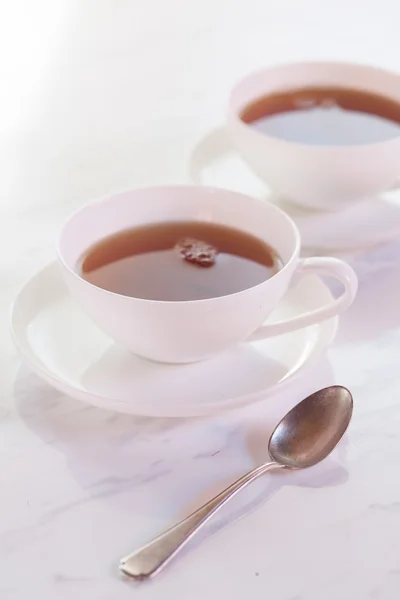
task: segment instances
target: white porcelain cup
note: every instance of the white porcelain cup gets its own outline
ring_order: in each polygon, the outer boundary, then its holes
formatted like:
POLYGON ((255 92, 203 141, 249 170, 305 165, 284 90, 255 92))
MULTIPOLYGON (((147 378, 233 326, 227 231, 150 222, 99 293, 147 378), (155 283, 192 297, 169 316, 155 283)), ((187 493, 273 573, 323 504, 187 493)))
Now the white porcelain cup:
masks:
POLYGON ((332 211, 340 210, 350 203, 379 193, 393 186, 400 175, 400 136, 372 144, 331 146, 310 145, 287 141, 261 133, 241 120, 240 115, 244 107, 253 101, 267 94, 308 87, 333 86, 364 90, 388 97, 400 103, 400 78, 398 74, 369 66, 345 63, 319 62, 291 64, 267 68, 244 77, 233 89, 230 96, 227 126, 236 149, 254 172, 267 183, 272 190, 291 202, 308 207, 332 211))
POLYGON ((351 267, 341 260, 330 258, 315 258, 299 259, 300 237, 295 224, 285 213, 273 205, 227 190, 193 186, 168 186, 133 190, 92 203, 80 209, 69 218, 63 227, 59 238, 58 253, 68 287, 73 295, 91 319, 107 334, 138 355, 157 361, 173 363, 188 363, 205 359, 240 342, 274 336, 317 323, 341 313, 353 302, 357 288, 357 278, 351 267), (84 280, 77 269, 77 263, 90 246, 106 236, 127 228, 151 223, 196 220, 222 224, 248 232, 268 242, 280 255, 284 266, 276 275, 258 285, 230 295, 195 301, 154 301, 129 297, 106 291, 84 280), (329 305, 284 321, 263 325, 267 317, 278 304, 293 279, 310 273, 329 275, 339 280, 344 286, 343 294, 329 305))

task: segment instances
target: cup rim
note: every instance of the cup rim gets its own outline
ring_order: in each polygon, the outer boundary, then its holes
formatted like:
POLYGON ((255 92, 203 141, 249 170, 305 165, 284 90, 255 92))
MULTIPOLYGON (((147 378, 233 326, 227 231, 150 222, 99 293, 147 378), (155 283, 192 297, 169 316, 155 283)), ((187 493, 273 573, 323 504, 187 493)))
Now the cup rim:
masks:
POLYGON ((127 301, 158 305, 191 305, 222 301, 228 298, 246 294, 250 290, 258 288, 277 278, 281 278, 287 271, 298 257, 300 253, 301 240, 300 233, 294 222, 285 211, 268 201, 262 201, 243 193, 218 187, 181 184, 146 186, 135 188, 129 188, 89 201, 72 212, 63 223, 59 231, 56 246, 56 254, 58 261, 65 270, 77 280, 89 288, 113 298, 123 298, 127 301), (112 199, 127 193, 139 193, 145 191, 159 192, 165 190, 170 191, 174 189, 187 190, 200 189, 207 193, 225 192, 266 205, 267 210, 273 210, 283 218, 290 227, 294 238, 294 249, 289 259, 278 272, 258 284, 233 293, 215 297, 195 300, 156 300, 134 297, 107 290, 91 283, 85 279, 70 266, 64 258, 61 249, 61 243, 63 234, 74 218, 87 208, 112 201, 112 199))
POLYGON ((247 80, 256 76, 296 67, 301 68, 307 68, 329 66, 346 69, 353 68, 378 73, 400 79, 400 74, 393 70, 382 67, 360 62, 350 61, 342 61, 319 60, 315 61, 291 61, 272 65, 257 69, 248 73, 238 80, 231 88, 228 101, 228 116, 235 121, 235 124, 240 126, 243 130, 257 138, 262 139, 288 146, 321 152, 350 152, 355 149, 376 149, 387 145, 391 143, 398 143, 400 140, 400 132, 398 136, 381 141, 362 144, 353 143, 344 145, 334 144, 312 144, 301 142, 290 141, 273 135, 262 133, 252 128, 240 118, 239 112, 233 108, 233 97, 236 90, 247 80))

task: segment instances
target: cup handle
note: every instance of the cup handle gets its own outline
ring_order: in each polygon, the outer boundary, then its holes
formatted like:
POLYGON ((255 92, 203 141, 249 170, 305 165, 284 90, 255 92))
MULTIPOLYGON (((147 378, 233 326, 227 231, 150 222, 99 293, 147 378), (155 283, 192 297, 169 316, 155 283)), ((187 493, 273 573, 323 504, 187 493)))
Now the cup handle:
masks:
POLYGON ((298 268, 294 275, 294 283, 303 276, 311 273, 321 275, 330 276, 340 281, 344 285, 344 290, 340 296, 328 305, 290 319, 263 325, 250 335, 246 341, 255 341, 287 333, 302 328, 310 326, 333 317, 345 311, 352 303, 356 295, 358 286, 358 281, 355 271, 346 263, 342 260, 330 257, 313 257, 300 260, 298 268))

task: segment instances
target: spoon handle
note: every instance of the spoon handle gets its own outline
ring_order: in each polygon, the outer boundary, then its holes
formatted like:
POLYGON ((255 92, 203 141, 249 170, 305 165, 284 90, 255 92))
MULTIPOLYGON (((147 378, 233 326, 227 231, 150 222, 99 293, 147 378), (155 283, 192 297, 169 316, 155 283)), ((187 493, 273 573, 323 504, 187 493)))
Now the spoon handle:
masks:
POLYGON ((268 470, 274 468, 285 468, 276 462, 270 462, 256 468, 243 476, 186 518, 154 539, 146 545, 120 560, 120 570, 125 574, 139 580, 144 580, 157 574, 216 512, 229 500, 253 481, 262 475, 268 470))

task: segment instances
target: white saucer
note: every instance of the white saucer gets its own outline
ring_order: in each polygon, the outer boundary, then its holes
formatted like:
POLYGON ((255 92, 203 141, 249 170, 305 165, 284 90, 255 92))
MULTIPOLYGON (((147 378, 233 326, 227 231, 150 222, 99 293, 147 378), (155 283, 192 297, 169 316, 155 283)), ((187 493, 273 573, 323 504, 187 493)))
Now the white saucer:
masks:
POLYGON ((291 216, 298 226, 302 239, 302 247, 315 253, 321 250, 336 254, 343 254, 364 251, 400 235, 400 191, 385 192, 378 198, 366 199, 343 211, 334 213, 316 212, 286 204, 271 194, 265 184, 255 176, 236 152, 231 143, 227 133, 224 129, 216 129, 203 138, 192 151, 189 164, 189 175, 192 181, 198 184, 223 187, 263 199, 267 198, 283 208, 291 216))
MULTIPOLYGON (((262 342, 244 344, 205 362, 182 366, 161 364, 142 359, 116 345, 91 322, 72 299, 63 281, 58 265, 53 263, 33 277, 20 292, 13 305, 11 321, 12 332, 16 345, 29 364, 38 375, 63 393, 102 408, 140 415, 164 417, 182 417, 208 415, 262 399, 282 390, 296 375, 310 364, 331 342, 336 334, 338 318, 299 331, 262 342)), ((302 279, 299 285, 288 292, 279 309, 272 315, 271 320, 286 318, 305 310, 310 310, 330 302, 333 297, 326 286, 316 275, 302 279)))

